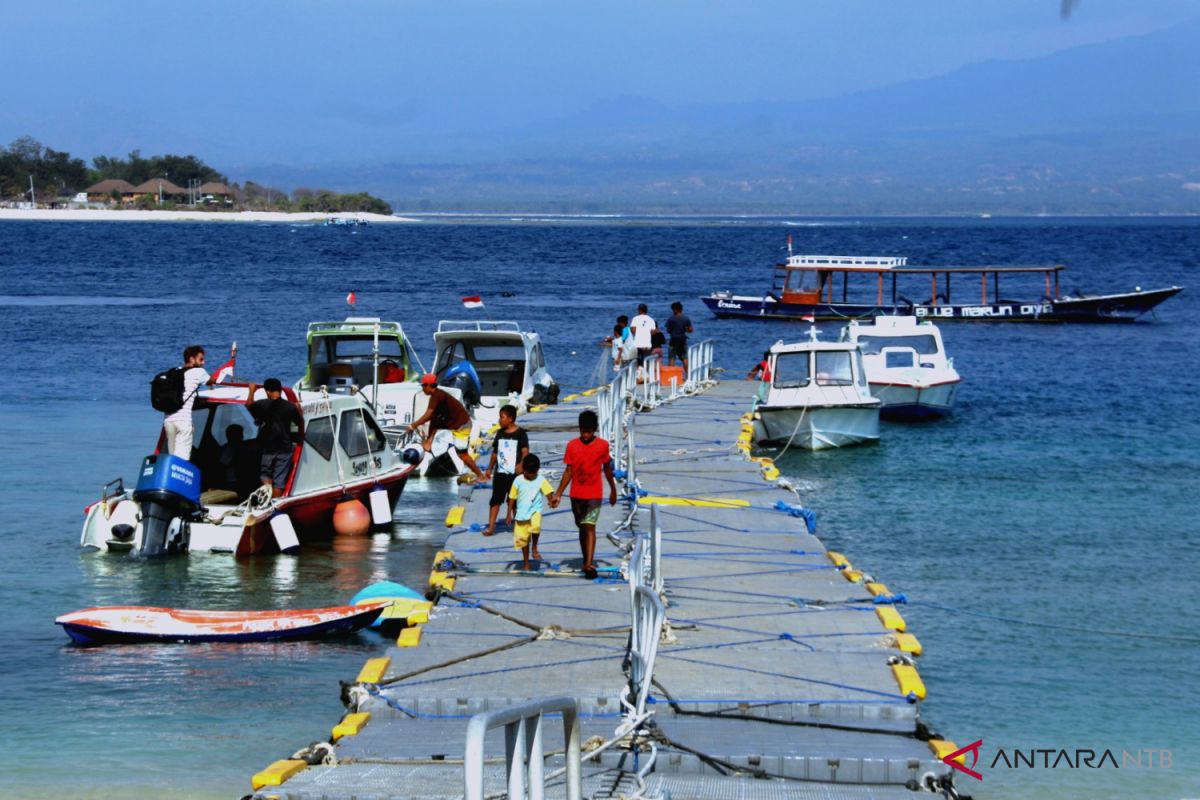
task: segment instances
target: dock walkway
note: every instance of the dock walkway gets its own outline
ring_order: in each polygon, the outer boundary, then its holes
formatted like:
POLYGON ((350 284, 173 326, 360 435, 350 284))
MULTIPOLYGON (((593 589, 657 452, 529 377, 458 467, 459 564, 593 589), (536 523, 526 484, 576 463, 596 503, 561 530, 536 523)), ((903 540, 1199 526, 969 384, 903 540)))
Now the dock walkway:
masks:
MULTIPOLYGON (((918 716, 925 689, 913 665, 921 645, 908 633, 887 589, 826 548, 806 527, 812 519, 768 460, 750 460, 746 426, 753 384, 733 380, 629 416, 625 455, 633 453, 631 492, 615 507, 605 505, 597 533, 597 580, 582 579, 577 534, 567 502, 544 517, 539 570, 525 574, 507 528, 484 538, 490 490, 464 486, 430 582, 439 596, 426 623, 407 628, 383 658, 371 660, 343 694, 349 710, 333 732, 333 758, 279 762, 255 776, 256 798, 462 798, 467 724, 472 717, 555 695, 575 700, 583 737, 582 784, 584 797, 759 798, 841 798, 856 800, 911 798, 917 789, 953 797, 952 770, 939 759, 957 746, 930 737, 918 716), (665 613, 644 708, 647 719, 624 727, 637 686, 637 621, 631 622, 630 574, 653 557, 644 548, 657 543, 665 613), (616 733, 626 734, 596 757, 587 753, 616 733)), ((519 419, 553 486, 559 481, 565 444, 577 435, 577 414, 595 398, 578 397, 519 419)), ((504 795, 506 747, 518 747, 498 732, 485 738, 483 782, 492 797, 504 795)), ((565 779, 551 772, 566 762, 557 715, 546 720, 546 797, 569 797, 565 779)))

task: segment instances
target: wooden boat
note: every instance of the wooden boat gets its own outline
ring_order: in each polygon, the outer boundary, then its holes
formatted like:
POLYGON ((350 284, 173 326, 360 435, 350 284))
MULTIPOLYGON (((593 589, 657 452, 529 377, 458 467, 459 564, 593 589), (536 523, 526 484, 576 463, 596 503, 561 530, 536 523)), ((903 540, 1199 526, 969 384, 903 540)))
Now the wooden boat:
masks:
POLYGON ((161 642, 241 642, 311 638, 354 631, 369 627, 390 604, 386 599, 372 603, 313 609, 256 611, 221 611, 176 609, 141 606, 110 606, 84 609, 57 617, 55 623, 61 626, 75 643, 85 645, 115 643, 161 642))
POLYGON ((1183 289, 1179 286, 1112 294, 1062 294, 1060 276, 1065 266, 969 266, 909 267, 906 258, 817 255, 791 255, 791 241, 787 260, 775 266, 772 290, 763 296, 745 296, 726 291, 700 298, 717 317, 838 320, 864 319, 881 315, 909 315, 923 321, 1131 322, 1183 289), (1031 300, 1008 300, 1002 292, 1001 278, 1007 283, 1021 282, 1031 300), (959 301, 967 284, 977 285, 979 293, 966 302, 959 301))

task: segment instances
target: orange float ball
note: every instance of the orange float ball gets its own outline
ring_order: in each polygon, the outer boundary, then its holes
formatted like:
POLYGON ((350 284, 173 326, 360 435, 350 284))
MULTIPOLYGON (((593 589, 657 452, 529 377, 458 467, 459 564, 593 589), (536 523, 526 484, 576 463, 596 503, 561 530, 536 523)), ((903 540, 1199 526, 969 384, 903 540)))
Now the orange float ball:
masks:
POLYGON ((333 513, 333 527, 336 534, 344 536, 360 536, 368 533, 371 526, 371 517, 367 508, 357 499, 349 498, 338 503, 333 513))

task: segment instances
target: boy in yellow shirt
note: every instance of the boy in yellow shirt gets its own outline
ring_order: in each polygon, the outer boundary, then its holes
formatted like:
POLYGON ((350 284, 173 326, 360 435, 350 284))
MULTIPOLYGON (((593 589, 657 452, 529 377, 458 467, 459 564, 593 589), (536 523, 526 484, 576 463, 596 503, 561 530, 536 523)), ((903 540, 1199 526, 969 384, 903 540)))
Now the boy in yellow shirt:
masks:
POLYGON ((523 569, 527 571, 531 569, 530 562, 531 543, 534 560, 540 560, 537 541, 540 535, 542 511, 546 497, 550 497, 549 504, 552 509, 559 504, 553 496, 553 488, 545 478, 539 476, 540 460, 535 454, 527 454, 521 464, 522 472, 514 480, 508 496, 508 516, 513 522, 514 549, 522 551, 523 569))

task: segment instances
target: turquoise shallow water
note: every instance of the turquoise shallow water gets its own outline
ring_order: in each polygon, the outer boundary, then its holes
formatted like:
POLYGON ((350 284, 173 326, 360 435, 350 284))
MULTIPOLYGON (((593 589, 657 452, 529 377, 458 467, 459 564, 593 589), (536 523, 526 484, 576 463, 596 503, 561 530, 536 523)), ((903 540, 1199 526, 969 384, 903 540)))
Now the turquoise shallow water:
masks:
MULTIPOLYGON (((358 291, 361 312, 402 320, 427 360, 437 319, 464 317, 458 298, 482 293, 489 317, 519 320, 543 332, 550 366, 570 389, 591 384, 598 340, 615 315, 644 300, 660 315, 674 298, 686 303, 700 335, 716 338, 718 361, 738 378, 774 339, 800 335, 794 325, 713 320, 694 298, 712 289, 762 290, 792 219, 622 225, 419 225, 344 231, 283 225, 0 224, 0 290, 11 389, 0 400, 0 601, 9 612, 9 640, 0 655, 0 682, 10 756, 0 764, 0 795, 18 797, 237 796, 260 767, 327 733, 339 713, 338 686, 384 645, 367 633, 325 644, 73 649, 52 617, 90 604, 131 603, 228 608, 300 607, 338 603, 375 578, 420 584, 444 532, 440 524, 451 493, 446 482, 413 483, 400 504, 396 534, 361 542, 356 550, 311 549, 295 559, 196 558, 139 563, 78 553, 80 511, 110 478, 131 474, 153 441, 158 419, 145 400, 146 381, 190 341, 203 342, 213 359, 233 339, 240 343, 239 374, 293 380, 303 369, 303 329, 310 320, 340 318, 346 291, 358 291)), ((926 649, 920 668, 931 694, 922 711, 931 726, 962 744, 981 738, 985 768, 999 748, 1171 749, 1172 769, 984 769, 984 782, 959 781, 978 798, 1200 797, 1197 617, 1192 592, 1200 558, 1194 508, 1200 476, 1198 295, 1191 290, 1165 304, 1154 321, 1133 326, 956 326, 943 333, 965 379, 953 419, 915 427, 886 422, 878 447, 814 454, 788 453, 779 465, 818 513, 822 538, 911 601, 902 611, 926 649)), ((803 229, 796 244, 806 251, 909 256, 913 263, 1067 263, 1069 286, 1111 290, 1172 283, 1197 287, 1200 221, 1013 221, 845 220, 803 229)))

